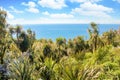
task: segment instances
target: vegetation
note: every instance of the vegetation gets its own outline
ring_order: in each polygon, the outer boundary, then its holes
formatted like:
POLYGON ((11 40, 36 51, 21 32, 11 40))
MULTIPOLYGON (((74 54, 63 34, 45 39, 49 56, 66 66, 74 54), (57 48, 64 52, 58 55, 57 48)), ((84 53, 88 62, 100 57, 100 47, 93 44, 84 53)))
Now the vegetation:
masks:
POLYGON ((120 30, 110 30, 106 32, 104 32, 101 36, 99 33, 98 26, 97 24, 92 22, 90 25, 92 26, 87 30, 90 36, 89 40, 85 40, 83 36, 79 36, 73 39, 69 39, 68 42, 65 38, 61 37, 57 38, 55 42, 51 41, 53 40, 39 39, 40 40, 35 39, 35 33, 29 29, 29 30, 26 31, 22 30, 22 26, 20 25, 13 26, 6 23, 6 18, 7 14, 4 10, 0 10, 0 80, 120 80, 120 30))

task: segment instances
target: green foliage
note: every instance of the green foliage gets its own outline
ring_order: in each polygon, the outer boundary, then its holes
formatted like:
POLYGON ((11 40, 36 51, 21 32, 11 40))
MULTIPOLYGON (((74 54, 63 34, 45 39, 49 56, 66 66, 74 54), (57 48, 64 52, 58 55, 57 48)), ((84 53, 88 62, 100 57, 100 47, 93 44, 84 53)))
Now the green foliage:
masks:
POLYGON ((40 69, 40 73, 41 79, 46 80, 54 80, 56 78, 55 75, 56 77, 54 69, 56 62, 51 59, 53 58, 46 58, 44 63, 40 69))
POLYGON ((46 56, 50 57, 52 52, 51 47, 50 45, 46 44, 45 46, 44 44, 43 51, 44 56, 46 56))
POLYGON ((79 70, 80 72, 79 67, 80 67, 78 62, 73 58, 69 57, 63 57, 60 62, 61 66, 61 68, 62 74, 59 75, 61 75, 63 79, 68 80, 79 80, 79 70))
POLYGON ((21 57, 23 56, 19 57, 19 59, 14 59, 8 66, 9 71, 9 75, 10 79, 19 80, 32 80, 34 77, 34 72, 35 68, 33 63, 32 65, 29 61, 29 58, 25 57, 21 57))
POLYGON ((61 37, 60 37, 56 39, 56 44, 59 46, 64 45, 66 43, 66 39, 61 37))
POLYGON ((32 32, 29 28, 26 33, 23 29, 22 31, 22 26, 20 25, 15 25, 17 26, 12 27, 14 26, 9 26, 9 31, 11 38, 17 46, 22 52, 26 52, 28 49, 29 51, 32 46, 35 40, 35 34, 36 33, 32 32))
POLYGON ((119 59, 120 53, 120 30, 112 30, 105 32, 101 35, 99 35, 99 31, 98 26, 97 24, 92 22, 90 25, 91 26, 88 30, 90 37, 88 40, 85 40, 84 37, 80 36, 77 37, 66 41, 66 39, 62 37, 57 38, 55 42, 50 39, 48 40, 44 39, 40 39, 36 40, 35 37, 35 32, 29 29, 26 31, 22 30, 22 26, 20 25, 13 26, 9 25, 7 25, 6 21, 6 17, 7 13, 4 11, 0 10, 0 80, 29 80, 120 80, 120 57, 119 59))
POLYGON ((17 80, 32 80, 34 77, 34 71, 35 69, 34 64, 30 64, 29 59, 26 57, 22 58, 24 57, 20 57, 19 59, 15 59, 12 63, 9 64, 9 70, 10 74, 9 72, 10 76, 10 79, 17 80))
POLYGON ((98 61, 102 62, 105 58, 106 60, 106 56, 109 55, 110 55, 109 47, 110 48, 109 46, 105 46, 107 47, 99 48, 95 54, 96 61, 100 62, 98 61))
POLYGON ((91 26, 90 30, 89 28, 88 31, 90 36, 89 45, 90 45, 93 52, 98 48, 98 45, 99 33, 98 27, 96 23, 93 22, 90 24, 91 26))
MULTIPOLYGON (((106 79, 105 80, 109 79, 110 80, 117 79, 119 80, 120 78, 120 72, 119 74, 120 68, 119 70, 120 64, 120 57, 119 59, 120 53, 119 55, 120 50, 119 47, 115 47, 111 41, 109 46, 109 44, 103 45, 102 46, 96 42, 96 50, 95 50, 93 45, 91 44, 95 42, 94 38, 96 38, 98 42, 99 41, 100 41, 104 43, 104 40, 100 40, 103 38, 101 36, 97 35, 97 38, 94 36, 90 36, 93 38, 91 38, 87 41, 84 40, 83 37, 79 36, 73 39, 74 40, 69 40, 68 42, 63 38, 57 38, 55 43, 50 40, 43 39, 37 40, 35 42, 35 39, 31 33, 31 30, 27 30, 28 33, 22 32, 21 32, 19 36, 19 40, 21 40, 21 43, 18 45, 20 46, 19 48, 12 38, 10 38, 12 42, 12 44, 9 49, 8 51, 12 54, 6 55, 5 54, 5 58, 6 60, 8 55, 10 57, 8 61, 12 61, 9 63, 9 67, 8 69, 10 73, 9 78, 11 79, 15 79, 19 80, 23 79, 28 80, 34 80, 38 79, 47 80, 102 80, 106 79), (25 49, 24 51, 28 51, 29 53, 27 58, 22 56, 25 53, 22 53, 23 51, 20 47, 25 49), (91 49, 94 49, 94 51, 91 51, 91 49), (32 57, 32 61, 31 63, 31 59, 32 57), (16 54, 19 53, 19 55, 16 54), (12 55, 13 53, 14 55, 14 56, 12 55)), ((92 34, 96 34, 94 32, 98 33, 97 32, 95 29, 97 29, 97 27, 92 27, 93 29, 92 34)), ((97 25, 93 25, 91 26, 95 26, 97 25)), ((12 31, 11 29, 11 33, 13 33, 12 31)))
POLYGON ((6 40, 6 27, 5 29, 6 25, 5 27, 6 23, 6 12, 1 10, 0 11, 0 63, 3 64, 4 63, 3 58, 6 50, 7 44, 4 43, 8 42, 6 40))
POLYGON ((79 36, 75 38, 74 37, 73 43, 74 41, 74 49, 75 53, 76 53, 80 52, 84 50, 84 44, 85 46, 83 37, 79 36))

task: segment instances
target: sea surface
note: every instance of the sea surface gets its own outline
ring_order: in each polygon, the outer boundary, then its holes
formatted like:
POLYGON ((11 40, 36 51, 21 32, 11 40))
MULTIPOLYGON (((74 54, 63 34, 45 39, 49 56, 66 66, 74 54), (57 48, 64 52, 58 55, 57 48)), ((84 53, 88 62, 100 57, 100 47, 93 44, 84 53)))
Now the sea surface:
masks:
MULTIPOLYGON (((67 39, 67 40, 71 38, 72 39, 78 36, 84 36, 84 39, 89 39, 88 27, 89 28, 90 28, 90 24, 39 24, 33 25, 29 24, 31 25, 23 25, 24 27, 22 28, 26 30, 28 29, 32 29, 30 30, 35 31, 36 35, 36 38, 39 39, 44 38, 46 39, 50 39, 54 40, 59 37, 63 37, 67 39)), ((103 32, 108 31, 111 29, 114 30, 116 30, 120 28, 120 24, 98 24, 99 30, 99 32, 100 36, 103 32)))

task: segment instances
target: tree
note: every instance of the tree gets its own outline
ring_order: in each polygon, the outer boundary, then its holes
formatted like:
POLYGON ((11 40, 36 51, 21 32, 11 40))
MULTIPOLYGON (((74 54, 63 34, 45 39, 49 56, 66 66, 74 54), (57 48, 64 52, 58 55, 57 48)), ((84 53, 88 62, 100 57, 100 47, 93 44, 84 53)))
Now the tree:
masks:
POLYGON ((6 22, 6 18, 7 14, 6 11, 0 9, 0 26, 5 28, 6 22))
POLYGON ((30 28, 29 30, 28 28, 27 33, 29 44, 29 49, 31 49, 33 44, 35 40, 35 32, 33 32, 30 28))
POLYGON ((62 49, 66 48, 66 39, 61 37, 60 37, 56 39, 56 44, 58 48, 58 51, 59 57, 65 54, 67 53, 65 52, 66 53, 61 53, 64 52, 62 49))
POLYGON ((14 29, 11 25, 9 28, 10 35, 11 34, 12 36, 15 32, 15 27, 14 29))
POLYGON ((114 45, 115 39, 116 36, 120 36, 116 34, 118 33, 117 32, 112 30, 106 32, 104 32, 102 36, 102 38, 105 38, 103 39, 104 45, 112 45, 110 44, 114 45))
POLYGON ((8 24, 6 22, 6 18, 7 14, 6 11, 0 9, 0 80, 6 80, 7 78, 7 76, 5 75, 7 71, 6 67, 7 69, 7 65, 4 59, 5 55, 6 52, 10 45, 9 37, 9 33, 7 31, 8 24), (2 67, 1 68, 1 66, 2 66, 2 67))
POLYGON ((98 40, 99 34, 98 27, 96 23, 93 22, 90 24, 91 26, 90 30, 89 28, 88 31, 90 36, 89 43, 92 48, 92 51, 95 51, 97 48, 98 40))
POLYGON ((73 47, 74 49, 74 44, 72 39, 69 39, 67 45, 67 52, 68 54, 72 54, 74 51, 73 47))
POLYGON ((83 38, 84 37, 79 36, 75 38, 74 37, 73 43, 74 41, 74 49, 75 53, 77 53, 84 50, 85 46, 85 42, 83 38))
POLYGON ((22 52, 26 52, 28 49, 30 53, 31 50, 29 49, 31 49, 35 39, 35 32, 33 32, 29 29, 27 30, 27 34, 23 29, 22 31, 22 26, 21 25, 17 25, 16 27, 15 25, 15 28, 11 26, 9 27, 9 31, 12 39, 17 46, 22 52), (15 35, 16 35, 16 36, 15 37, 15 35))
POLYGON ((6 28, 6 23, 7 25, 6 20, 7 13, 4 11, 0 10, 0 60, 1 62, 0 63, 3 64, 4 63, 3 59, 7 45, 6 42, 6 33, 7 35, 6 28))
POLYGON ((20 48, 20 42, 21 42, 19 37, 22 31, 22 26, 21 25, 17 25, 15 29, 16 34, 17 42, 16 42, 18 47, 20 48))
POLYGON ((43 53, 45 57, 51 57, 52 49, 51 51, 51 46, 49 44, 45 44, 43 48, 43 53))
POLYGON ((29 46, 29 42, 27 34, 23 31, 20 35, 19 37, 21 40, 20 46, 20 50, 23 52, 26 52, 28 50, 29 46))

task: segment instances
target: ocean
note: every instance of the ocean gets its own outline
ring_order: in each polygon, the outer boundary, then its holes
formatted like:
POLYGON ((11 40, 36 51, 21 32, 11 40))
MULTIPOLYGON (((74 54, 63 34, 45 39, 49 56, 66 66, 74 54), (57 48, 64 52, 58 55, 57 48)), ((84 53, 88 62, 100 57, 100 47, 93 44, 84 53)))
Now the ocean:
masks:
MULTIPOLYGON (((36 38, 39 39, 43 38, 48 39, 56 40, 56 38, 61 37, 63 37, 67 39, 68 41, 68 39, 72 39, 78 36, 84 36, 84 39, 89 39, 88 27, 89 28, 90 28, 90 24, 38 24, 34 25, 36 24, 32 25, 31 24, 29 25, 23 25, 23 29, 25 30, 30 29, 33 31, 35 31, 36 35, 36 38)), ((120 24, 98 24, 99 32, 100 36, 103 32, 107 31, 111 30, 109 29, 116 30, 120 28, 120 24)))

